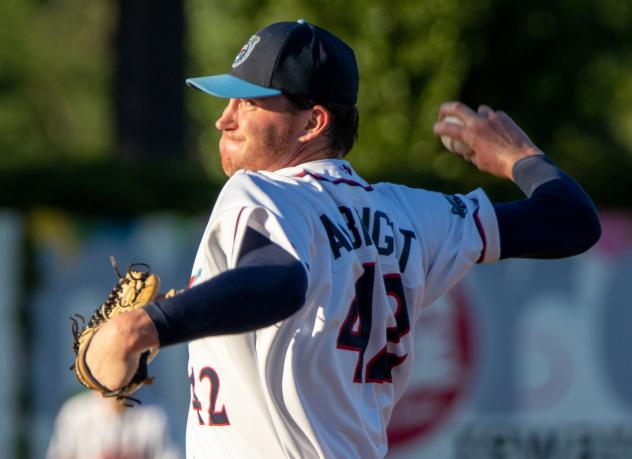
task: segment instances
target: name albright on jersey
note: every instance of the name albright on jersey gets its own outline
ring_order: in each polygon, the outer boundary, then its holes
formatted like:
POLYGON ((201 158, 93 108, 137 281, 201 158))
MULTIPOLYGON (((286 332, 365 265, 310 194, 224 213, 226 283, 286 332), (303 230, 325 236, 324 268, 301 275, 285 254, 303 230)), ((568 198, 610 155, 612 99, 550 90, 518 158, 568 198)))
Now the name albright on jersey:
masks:
MULTIPOLYGON (((326 214, 321 214, 320 219, 326 231, 334 258, 338 259, 341 255, 341 250, 352 251, 360 248, 375 245, 378 254, 386 256, 393 254, 395 247, 395 227, 390 217, 383 211, 364 207, 360 210, 343 206, 337 207, 346 223, 346 228, 333 222, 326 214)), ((398 228, 398 232, 403 236, 404 240, 399 258, 399 264, 400 272, 404 272, 407 264, 411 246, 411 240, 417 238, 413 230, 398 228)))

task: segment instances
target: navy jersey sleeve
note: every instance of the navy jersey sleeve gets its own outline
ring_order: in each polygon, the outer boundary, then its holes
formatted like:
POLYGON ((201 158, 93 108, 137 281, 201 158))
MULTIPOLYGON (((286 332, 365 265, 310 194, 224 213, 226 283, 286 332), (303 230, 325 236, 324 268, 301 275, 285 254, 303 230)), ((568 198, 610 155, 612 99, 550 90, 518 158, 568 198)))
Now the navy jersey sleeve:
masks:
POLYGON ((274 324, 291 316, 304 304, 307 287, 307 276, 302 263, 280 247, 255 230, 247 228, 236 268, 226 271, 171 298, 157 300, 146 305, 145 309, 156 327, 161 347, 210 336, 246 332, 274 324))
POLYGON ((599 217, 593 202, 577 182, 555 167, 545 156, 541 155, 522 159, 515 164, 513 172, 515 182, 526 195, 527 199, 506 203, 494 203, 498 223, 501 251, 500 258, 560 258, 574 255, 584 252, 597 242, 601 233, 599 217))

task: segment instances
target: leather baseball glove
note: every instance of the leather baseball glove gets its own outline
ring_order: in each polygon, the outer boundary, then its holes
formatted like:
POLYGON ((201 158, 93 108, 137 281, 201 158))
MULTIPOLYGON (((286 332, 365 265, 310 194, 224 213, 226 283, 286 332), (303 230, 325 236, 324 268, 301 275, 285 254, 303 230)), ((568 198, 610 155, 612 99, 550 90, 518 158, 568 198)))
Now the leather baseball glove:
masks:
POLYGON ((85 319, 77 313, 72 319, 72 333, 74 338, 73 349, 76 355, 74 364, 70 368, 75 374, 80 383, 89 389, 100 392, 104 397, 116 397, 119 401, 130 400, 138 401, 128 396, 145 384, 150 384, 153 380, 148 374, 147 364, 157 355, 158 349, 147 351, 141 355, 137 371, 131 381, 125 386, 113 391, 102 385, 92 374, 86 362, 86 353, 95 332, 106 322, 118 314, 136 309, 151 301, 158 296, 160 281, 158 276, 150 272, 150 267, 143 263, 132 264, 123 275, 119 271, 113 256, 109 258, 119 279, 104 303, 95 311, 85 327, 81 330, 77 319, 81 320, 83 326, 85 319))

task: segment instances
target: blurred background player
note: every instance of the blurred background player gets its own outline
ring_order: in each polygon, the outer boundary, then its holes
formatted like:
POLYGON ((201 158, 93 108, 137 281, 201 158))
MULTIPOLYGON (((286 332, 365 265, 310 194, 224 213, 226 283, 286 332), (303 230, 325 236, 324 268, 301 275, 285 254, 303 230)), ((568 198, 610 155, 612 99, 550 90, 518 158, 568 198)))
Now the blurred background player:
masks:
POLYGON ((141 405, 128 408, 113 398, 104 398, 99 394, 92 392, 81 392, 67 400, 62 406, 55 421, 54 430, 47 452, 46 459, 177 459, 181 457, 170 441, 167 418, 162 409, 154 405, 141 405))

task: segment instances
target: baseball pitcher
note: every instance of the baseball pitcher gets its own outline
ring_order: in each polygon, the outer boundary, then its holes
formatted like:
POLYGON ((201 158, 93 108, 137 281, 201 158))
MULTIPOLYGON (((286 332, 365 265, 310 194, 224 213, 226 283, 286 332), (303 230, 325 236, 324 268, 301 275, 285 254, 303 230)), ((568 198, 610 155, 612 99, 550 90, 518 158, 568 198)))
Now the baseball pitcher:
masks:
POLYGON ((415 363, 414 338, 421 310, 450 288, 474 265, 512 257, 558 258, 577 254, 590 248, 600 236, 600 224, 594 205, 579 185, 549 160, 507 114, 483 105, 475 111, 457 101, 441 105, 433 133, 450 140, 451 149, 484 172, 513 181, 525 194, 523 201, 493 204, 482 190, 450 195, 388 183, 368 184, 344 158, 357 138, 359 73, 352 49, 332 33, 303 21, 270 24, 252 36, 238 53, 228 74, 188 79, 189 86, 228 101, 215 126, 221 131, 219 150, 223 170, 229 178, 215 204, 194 261, 189 288, 174 297, 155 299, 141 308, 115 316, 92 335, 84 362, 99 385, 113 393, 130 382, 142 356, 152 349, 189 341, 189 360, 181 381, 190 385, 191 399, 187 424, 187 457, 192 458, 383 458, 388 450, 386 430, 394 406, 405 390, 415 363))

